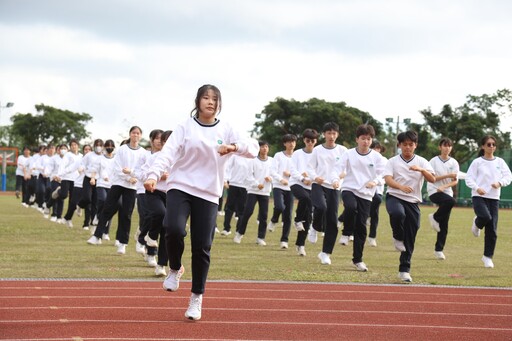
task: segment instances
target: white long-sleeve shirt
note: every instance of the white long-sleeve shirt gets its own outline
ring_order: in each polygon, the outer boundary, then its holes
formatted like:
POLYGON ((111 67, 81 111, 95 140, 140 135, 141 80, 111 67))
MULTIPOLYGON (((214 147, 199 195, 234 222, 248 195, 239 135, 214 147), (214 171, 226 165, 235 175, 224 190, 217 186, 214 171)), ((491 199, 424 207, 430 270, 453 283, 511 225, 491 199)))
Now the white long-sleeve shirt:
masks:
POLYGON ((484 198, 499 200, 501 193, 501 186, 502 187, 507 186, 512 182, 512 177, 511 170, 503 159, 499 157, 494 157, 494 159, 490 160, 483 157, 478 157, 477 159, 473 160, 468 169, 465 180, 467 185, 472 191, 472 196, 480 196, 484 198), (476 192, 479 187, 486 191, 486 194, 481 195, 476 192), (491 184, 498 182, 502 185, 498 188, 493 188, 491 184))
POLYGON ((23 176, 25 175, 25 172, 27 172, 27 175, 30 174, 30 169, 29 171, 30 164, 30 160, 31 156, 27 157, 26 157, 23 155, 19 155, 17 161, 16 175, 23 176))
POLYGON ((335 180, 340 183, 339 174, 333 176, 334 172, 333 171, 337 166, 340 161, 342 156, 347 150, 347 148, 341 145, 336 144, 333 148, 328 148, 321 144, 314 148, 310 162, 308 166, 308 173, 313 181, 318 177, 324 178, 324 182, 321 185, 326 188, 333 189, 332 185, 335 180))
POLYGON ((311 160, 313 153, 307 153, 304 148, 295 151, 292 155, 292 167, 289 185, 291 186, 297 184, 305 188, 306 189, 311 190, 311 185, 307 185, 302 182, 304 179, 313 180, 308 172, 308 166, 311 160), (303 175, 304 173, 308 173, 306 178, 303 175))
POLYGON ((388 186, 387 193, 405 201, 413 203, 417 203, 422 202, 422 194, 421 192, 424 181, 424 177, 422 172, 410 170, 411 166, 416 165, 435 175, 435 173, 429 162, 424 158, 415 154, 411 160, 407 161, 402 158, 402 155, 396 155, 388 160, 383 175, 385 177, 390 176, 397 182, 402 185, 411 187, 414 190, 410 193, 406 193, 398 189, 388 186))
POLYGON ((111 184, 130 189, 137 190, 137 183, 130 183, 130 179, 134 177, 134 173, 136 173, 138 169, 141 165, 140 163, 140 159, 145 157, 147 152, 145 149, 139 146, 135 149, 131 148, 129 143, 123 145, 118 149, 114 158, 114 164, 111 184), (131 174, 125 174, 123 171, 124 168, 131 170, 131 174))
POLYGON ((110 157, 105 156, 107 155, 102 155, 102 157, 100 163, 99 173, 99 177, 97 181, 97 187, 107 188, 111 188, 111 182, 113 171, 114 165, 114 156, 110 157))
POLYGON ((155 160, 148 175, 148 179, 158 180, 161 174, 170 167, 173 167, 169 177, 168 190, 177 189, 192 195, 217 204, 223 192, 225 166, 230 157, 236 154, 253 159, 258 153, 260 147, 255 139, 242 139, 237 131, 233 129, 229 123, 219 120, 210 125, 200 123, 194 116, 177 125, 169 138, 155 160), (218 152, 218 147, 223 144, 228 145, 235 142, 239 148, 236 152, 221 156, 218 152))
POLYGON ((234 186, 242 188, 246 188, 246 181, 250 173, 251 169, 250 159, 236 155, 235 155, 229 159, 226 168, 225 177, 225 181, 229 182, 229 186, 234 186))
POLYGON ((290 187, 289 183, 290 177, 284 175, 285 171, 291 173, 293 167, 292 156, 286 155, 284 151, 280 151, 275 154, 273 158, 272 166, 271 170, 272 174, 272 184, 273 188, 278 188, 286 191, 290 191, 290 187), (280 181, 284 179, 288 181, 288 185, 283 185, 280 181))
MULTIPOLYGON (((156 152, 148 155, 145 162, 142 166, 140 172, 141 175, 139 180, 142 184, 146 179, 147 175, 150 171, 151 167, 153 164, 156 158, 161 151, 156 152)), ((162 192, 167 192, 167 191, 168 183, 167 185, 168 180, 166 179, 164 180, 160 179, 156 184, 155 189, 162 192)), ((166 171, 170 174, 170 169, 166 171)))
POLYGON ((103 159, 103 154, 98 154, 95 152, 91 151, 85 155, 84 156, 81 161, 81 168, 83 169, 84 175, 90 178, 93 178, 98 179, 99 175, 99 170, 102 157, 103 159))
POLYGON ((263 160, 258 157, 250 161, 251 168, 250 173, 246 181, 247 194, 254 194, 266 196, 270 196, 270 193, 272 189, 272 183, 270 180, 269 182, 265 181, 265 177, 271 177, 271 171, 273 159, 272 157, 267 157, 267 159, 263 160), (257 188, 260 184, 264 185, 262 189, 257 188))
POLYGON ((79 153, 75 154, 69 150, 67 153, 65 153, 60 164, 60 167, 57 174, 62 180, 73 181, 79 177, 79 173, 78 169, 80 165, 81 160, 83 156, 79 153))
POLYGON ((377 190, 377 186, 371 188, 367 188, 367 183, 372 181, 378 184, 382 181, 382 176, 386 164, 380 154, 370 149, 366 154, 360 154, 356 148, 352 148, 342 155, 341 160, 337 166, 340 168, 335 169, 337 174, 346 174, 343 180, 341 191, 346 190, 351 192, 358 197, 371 202, 377 190))
MULTIPOLYGON (((441 176, 452 173, 458 174, 459 170, 459 163, 454 159, 450 157, 446 160, 442 160, 440 156, 436 156, 429 161, 434 170, 436 176, 441 176)), ((427 182, 427 189, 429 196, 438 192, 438 188, 449 183, 453 182, 453 178, 446 178, 433 183, 427 182)), ((453 187, 449 187, 445 189, 442 192, 448 195, 453 196, 453 187)))

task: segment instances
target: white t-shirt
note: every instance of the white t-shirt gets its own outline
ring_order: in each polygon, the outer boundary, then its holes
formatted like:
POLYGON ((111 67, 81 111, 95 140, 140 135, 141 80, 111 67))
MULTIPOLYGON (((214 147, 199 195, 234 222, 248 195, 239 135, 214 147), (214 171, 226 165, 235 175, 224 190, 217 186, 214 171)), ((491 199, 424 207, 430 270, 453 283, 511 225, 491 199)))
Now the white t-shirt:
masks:
MULTIPOLYGON (((440 176, 452 173, 458 174, 459 170, 459 163, 454 159, 450 157, 446 160, 442 160, 440 156, 436 156, 429 161, 434 170, 436 176, 440 176)), ((439 187, 447 184, 452 182, 454 180, 451 178, 445 178, 447 179, 440 180, 433 183, 427 183, 427 190, 429 196, 438 192, 439 187)), ((443 192, 448 195, 453 196, 453 188, 448 186, 443 192)))

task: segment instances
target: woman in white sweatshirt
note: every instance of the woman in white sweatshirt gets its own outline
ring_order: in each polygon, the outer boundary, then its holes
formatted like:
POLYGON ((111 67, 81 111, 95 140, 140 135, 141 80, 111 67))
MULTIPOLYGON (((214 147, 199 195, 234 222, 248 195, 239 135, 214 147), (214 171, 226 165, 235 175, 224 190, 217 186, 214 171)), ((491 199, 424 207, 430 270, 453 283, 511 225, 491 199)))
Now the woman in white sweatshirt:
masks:
POLYGON ((168 291, 176 291, 179 287, 179 281, 184 271, 182 256, 184 252, 187 220, 190 216, 190 227, 192 259, 192 293, 189 306, 185 314, 186 318, 196 320, 201 318, 202 295, 204 291, 210 263, 210 251, 215 231, 218 204, 223 190, 225 166, 231 155, 236 154, 252 158, 257 155, 259 148, 257 143, 254 139, 247 140, 241 139, 239 135, 228 122, 219 120, 217 116, 221 109, 221 95, 219 89, 212 85, 204 85, 198 89, 194 108, 191 113, 192 117, 177 126, 149 170, 145 186, 146 190, 154 192, 158 179, 172 166, 168 180, 166 213, 164 222, 170 268, 169 273, 162 286, 168 291))
POLYGON ((484 229, 485 233, 484 252, 482 260, 486 268, 493 268, 494 264, 492 260, 496 244, 497 236, 497 227, 501 187, 509 185, 512 181, 512 176, 511 171, 507 164, 502 158, 493 156, 497 146, 495 137, 488 135, 482 138, 480 146, 479 157, 470 164, 465 180, 467 185, 472 191, 472 202, 474 211, 476 215, 473 220, 472 231, 475 237, 479 237, 480 230, 484 229))

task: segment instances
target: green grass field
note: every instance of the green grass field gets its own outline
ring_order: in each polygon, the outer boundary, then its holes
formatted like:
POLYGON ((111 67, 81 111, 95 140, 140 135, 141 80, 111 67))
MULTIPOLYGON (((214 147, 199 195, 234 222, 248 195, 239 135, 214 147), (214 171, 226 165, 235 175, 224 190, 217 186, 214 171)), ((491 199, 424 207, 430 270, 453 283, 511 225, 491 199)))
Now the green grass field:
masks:
MULTIPOLYGON (((1 195, 0 200, 0 278, 38 278, 127 279, 156 280, 153 268, 147 266, 140 255, 135 253, 133 238, 128 246, 126 255, 117 255, 113 240, 100 246, 92 246, 85 243, 91 233, 81 229, 81 218, 75 215, 73 222, 75 227, 70 229, 64 225, 54 223, 45 218, 35 209, 23 207, 14 195, 1 195)), ((301 257, 296 254, 294 245, 297 232, 292 228, 290 235, 290 248, 286 250, 279 249, 280 227, 275 232, 267 234, 267 247, 256 246, 256 213, 251 219, 246 235, 240 245, 233 243, 232 236, 224 237, 217 235, 214 241, 209 279, 222 280, 303 281, 384 284, 399 284, 397 277, 399 253, 393 249, 388 216, 383 203, 381 207, 381 220, 377 236, 378 248, 365 247, 364 260, 370 271, 365 273, 356 272, 351 264, 352 244, 346 246, 336 245, 332 257, 332 266, 321 265, 317 257, 321 249, 322 238, 317 244, 306 243, 307 257, 301 257)), ((411 274, 415 284, 469 286, 512 287, 512 211, 501 209, 498 232, 498 241, 494 259, 495 269, 484 268, 481 259, 484 244, 483 235, 478 239, 473 236, 470 228, 474 214, 471 208, 454 208, 447 243, 444 251, 447 257, 445 261, 437 261, 433 254, 436 233, 428 225, 428 213, 433 212, 434 207, 424 206, 422 210, 422 222, 413 256, 411 274)), ((183 278, 190 279, 190 250, 188 242, 184 255, 184 264, 187 270, 183 278)), ((137 229, 138 215, 134 212, 131 235, 137 229)), ((117 221, 115 217, 112 236, 117 228, 117 221)), ((218 217, 218 222, 221 227, 223 217, 218 217)))

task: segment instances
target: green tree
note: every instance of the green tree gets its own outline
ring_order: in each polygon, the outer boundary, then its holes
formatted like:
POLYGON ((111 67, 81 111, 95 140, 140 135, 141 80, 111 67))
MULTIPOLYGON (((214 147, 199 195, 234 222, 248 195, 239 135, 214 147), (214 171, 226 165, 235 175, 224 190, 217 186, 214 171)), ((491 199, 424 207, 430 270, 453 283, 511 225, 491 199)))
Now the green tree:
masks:
POLYGON ((510 149, 511 139, 510 132, 505 132, 501 131, 500 118, 510 114, 512 111, 512 94, 508 89, 498 90, 495 94, 484 94, 480 96, 468 95, 466 103, 461 106, 454 109, 449 105, 444 105, 439 114, 433 114, 430 108, 420 111, 425 120, 425 129, 430 131, 434 139, 438 139, 442 137, 448 137, 454 142, 453 155, 461 164, 472 158, 479 148, 479 143, 481 138, 488 134, 492 135, 496 137, 501 148, 510 149))
POLYGON ((37 113, 36 115, 18 113, 11 117, 12 124, 10 130, 11 134, 24 145, 35 146, 42 143, 53 143, 55 144, 68 141, 73 138, 80 140, 87 137, 90 133, 85 129, 86 124, 92 120, 92 116, 86 113, 76 113, 68 110, 64 110, 41 104, 35 106, 37 113))
POLYGON ((304 129, 309 128, 316 129, 320 134, 324 124, 331 121, 337 123, 340 127, 340 136, 337 142, 351 148, 355 143, 355 131, 358 125, 365 123, 373 125, 376 130, 377 134, 382 130, 382 124, 374 119, 370 114, 349 106, 344 102, 331 103, 315 98, 302 102, 294 100, 288 100, 278 97, 275 101, 268 103, 260 115, 261 120, 255 123, 253 130, 251 132, 254 137, 265 140, 270 144, 272 153, 282 149, 282 144, 281 139, 284 134, 296 134, 299 138, 296 148, 301 148, 303 144, 301 139, 301 135, 304 129))

